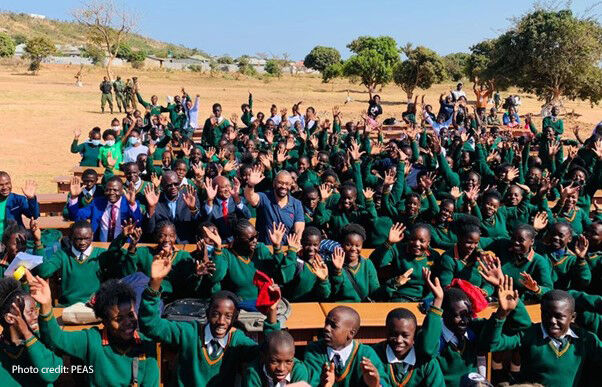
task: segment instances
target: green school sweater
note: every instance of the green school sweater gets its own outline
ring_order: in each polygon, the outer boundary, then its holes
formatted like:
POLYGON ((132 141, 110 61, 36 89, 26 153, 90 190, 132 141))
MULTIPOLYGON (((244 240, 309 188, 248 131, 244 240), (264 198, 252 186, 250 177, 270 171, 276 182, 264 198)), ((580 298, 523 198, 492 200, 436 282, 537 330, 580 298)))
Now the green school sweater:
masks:
POLYGON ((448 286, 454 278, 465 280, 478 287, 486 291, 489 296, 493 294, 495 288, 480 275, 479 268, 480 264, 475 260, 467 261, 459 258, 457 247, 455 246, 447 251, 442 255, 439 266, 435 268, 443 287, 448 286))
POLYGON ((576 207, 571 210, 567 211, 561 211, 555 215, 555 222, 566 222, 571 224, 573 231, 573 236, 577 236, 582 234, 584 229, 591 223, 589 216, 589 212, 584 211, 581 207, 576 207))
MULTIPOLYGON (((482 337, 483 341, 489 344, 492 351, 501 351, 519 348, 521 359, 521 372, 517 375, 520 382, 539 383, 547 387, 553 387, 576 386, 586 384, 585 376, 587 373, 586 364, 599 365, 602 351, 602 344, 593 333, 577 327, 571 327, 578 338, 571 338, 566 347, 559 350, 555 348, 549 339, 544 340, 541 324, 534 324, 525 331, 513 336, 504 335, 502 331, 505 320, 500 320, 492 316, 488 321, 482 337)), ((595 372, 599 374, 599 370, 595 372)))
POLYGON ((587 256, 587 260, 590 267, 591 274, 592 276, 592 280, 589 286, 588 291, 589 293, 598 295, 602 295, 602 253, 599 251, 588 251, 587 256))
MULTIPOLYGON (((351 223, 364 224, 367 222, 373 222, 378 218, 373 200, 365 200, 365 206, 358 205, 357 209, 348 212, 337 206, 332 209, 331 215, 328 221, 330 233, 330 239, 338 240, 341 236, 341 231, 347 224, 351 223)), ((358 197, 360 194, 358 191, 358 197)))
POLYGON ((258 295, 258 291, 257 287, 253 285, 253 277, 258 269, 273 278, 278 266, 283 258, 282 252, 276 251, 274 256, 264 244, 260 242, 257 245, 252 257, 246 257, 240 256, 233 251, 226 249, 216 250, 214 259, 216 270, 211 277, 211 281, 215 283, 221 282, 221 289, 232 291, 244 300, 252 300, 256 299, 258 295))
POLYGON ((37 274, 43 278, 49 278, 59 270, 61 277, 61 295, 59 299, 59 303, 65 306, 69 306, 79 302, 87 302, 90 298, 100 287, 101 282, 108 277, 106 271, 111 263, 111 253, 107 249, 94 247, 88 258, 80 263, 71 250, 67 251, 63 249, 57 251, 49 256, 45 256, 43 263, 34 269, 37 274))
MULTIPOLYGON (((377 369, 380 376, 380 383, 382 387, 391 386, 383 365, 380 359, 371 347, 353 340, 353 348, 350 357, 349 357, 341 374, 337 376, 334 387, 348 387, 365 386, 361 370, 360 363, 363 357, 368 358, 377 369)), ((319 386, 321 372, 324 364, 329 363, 329 359, 327 351, 327 345, 322 339, 308 344, 306 350, 304 357, 304 362, 310 373, 310 385, 315 386, 319 386)))
POLYGON ((445 387, 444 378, 439 365, 436 359, 426 359, 417 354, 416 364, 408 368, 407 372, 401 380, 396 379, 394 368, 392 364, 389 364, 386 352, 387 342, 383 342, 376 344, 372 347, 383 364, 388 378, 393 386, 418 387, 418 386, 427 387, 445 387))
MULTIPOLYGON (((257 360, 255 360, 246 368, 242 376, 242 385, 248 387, 271 387, 270 381, 268 379, 263 370, 263 365, 257 360)), ((309 381, 309 371, 303 362, 295 358, 294 361, 293 368, 290 373, 290 383, 305 381, 305 382, 309 381)))
POLYGON ((82 158, 79 165, 89 167, 98 167, 98 158, 100 146, 96 146, 89 142, 85 142, 78 145, 78 140, 74 139, 71 145, 70 149, 71 153, 77 153, 81 154, 82 158))
POLYGON ((551 272, 552 280, 555 289, 567 290, 572 289, 586 290, 592 278, 589 265, 585 259, 578 259, 572 251, 566 249, 556 252, 551 247, 541 244, 536 244, 535 250, 540 255, 547 259, 552 269, 551 272))
POLYGON ((340 274, 335 274, 335 268, 329 262, 329 275, 332 288, 331 301, 336 302, 361 302, 374 295, 379 290, 380 286, 375 267, 371 261, 360 257, 358 264, 352 268, 346 264, 340 274), (350 279, 351 274, 358 286, 359 295, 350 279))
POLYGON ((481 221, 481 228, 483 231, 482 237, 483 236, 496 239, 499 238, 510 238, 507 227, 506 222, 506 212, 497 210, 494 215, 489 218, 484 218, 484 217, 479 206, 475 204, 472 208, 474 215, 478 217, 481 221))
POLYGON ((448 224, 428 224, 429 229, 431 233, 431 245, 433 248, 448 249, 453 247, 457 242, 457 237, 455 233, 451 231, 448 224))
POLYGON ((322 280, 318 278, 310 265, 298 257, 298 253, 294 249, 289 248, 284 260, 280 266, 280 274, 283 285, 283 297, 292 302, 326 301, 330 297, 331 291, 331 285, 329 279, 322 280))
MULTIPOLYGON (((221 355, 215 358, 209 356, 204 341, 204 332, 205 326, 197 322, 179 322, 162 319, 159 312, 160 295, 148 287, 143 293, 139 311, 140 330, 148 337, 165 344, 177 347, 179 356, 174 380, 169 384, 180 386, 232 386, 241 363, 252 361, 259 356, 259 345, 241 331, 233 328, 229 331, 227 344, 221 355)), ((272 325, 264 322, 264 333, 280 329, 279 324, 272 325)))
POLYGON ((62 358, 54 353, 38 340, 39 332, 35 332, 35 335, 25 341, 23 345, 16 346, 5 342, 4 340, 0 340, 0 378, 3 386, 10 387, 33 386, 31 387, 44 386, 52 386, 61 374, 60 369, 56 372, 42 372, 42 369, 46 367, 50 369, 63 366, 62 358), (13 366, 25 368, 34 367, 38 368, 38 372, 18 372, 18 370, 13 371, 13 366))
POLYGON ((302 189, 306 187, 315 187, 320 185, 320 179, 317 173, 310 169, 309 169, 300 174, 297 181, 299 187, 302 189))
POLYGON ((434 264, 429 255, 425 255, 418 257, 410 256, 407 252, 407 244, 398 243, 393 246, 386 241, 384 244, 374 250, 370 258, 380 269, 391 265, 394 277, 387 281, 385 285, 383 299, 392 302, 400 302, 417 301, 421 299, 430 292, 428 287, 422 277, 422 269, 431 267, 434 264), (409 281, 402 286, 398 286, 395 282, 395 277, 404 273, 410 269, 414 269, 409 281))
POLYGON ((132 344, 130 348, 124 353, 112 345, 108 339, 106 330, 102 331, 96 327, 79 331, 66 332, 61 329, 51 311, 48 316, 40 315, 39 322, 42 342, 71 356, 82 360, 86 366, 93 367, 93 372, 87 374, 90 386, 129 386, 132 380, 132 364, 134 358, 138 358, 138 386, 156 387, 159 383, 159 371, 156 354, 156 346, 155 342, 138 338, 132 344))
POLYGON ((119 169, 119 165, 123 162, 123 149, 121 141, 117 138, 115 144, 111 146, 104 145, 100 147, 98 155, 99 165, 108 169, 108 161, 107 163, 108 154, 111 153, 112 157, 115 161, 115 165, 114 165, 113 169, 119 169))

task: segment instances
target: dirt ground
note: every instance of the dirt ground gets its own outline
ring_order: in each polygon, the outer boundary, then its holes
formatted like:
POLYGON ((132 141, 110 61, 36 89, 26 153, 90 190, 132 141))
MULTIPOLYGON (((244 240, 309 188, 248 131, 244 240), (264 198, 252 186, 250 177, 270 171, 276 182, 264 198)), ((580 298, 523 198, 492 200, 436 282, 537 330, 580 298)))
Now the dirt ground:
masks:
MULTIPOLYGON (((32 179, 37 180, 39 193, 52 193, 57 191, 52 178, 61 175, 68 175, 71 168, 79 162, 79 155, 70 153, 69 148, 73 138, 73 130, 79 127, 82 131, 81 141, 85 140, 90 129, 95 126, 108 128, 113 117, 123 118, 122 114, 101 114, 99 85, 104 74, 103 69, 95 68, 84 71, 84 87, 76 87, 74 77, 80 66, 57 66, 45 65, 37 76, 27 75, 24 67, 0 66, 0 107, 2 114, 0 121, 0 170, 8 171, 12 175, 14 192, 19 192, 25 180, 32 179)), ((331 118, 331 108, 339 104, 345 121, 358 119, 367 106, 368 94, 362 86, 350 83, 346 80, 336 80, 328 84, 323 84, 318 76, 284 76, 280 79, 263 80, 259 79, 250 79, 232 74, 214 77, 204 74, 188 72, 143 71, 117 68, 115 73, 124 79, 138 75, 141 95, 148 101, 152 94, 157 94, 161 104, 166 105, 166 95, 177 95, 183 85, 191 96, 199 94, 201 99, 200 125, 211 114, 211 105, 215 102, 222 103, 225 117, 230 117, 232 113, 240 114, 240 105, 246 101, 249 90, 254 94, 254 111, 269 114, 269 108, 273 102, 280 107, 287 107, 290 114, 292 104, 303 100, 302 110, 313 105, 321 118, 331 118), (353 101, 345 105, 348 90, 353 101)), ((579 123, 583 131, 582 138, 590 133, 594 125, 602 119, 602 107, 591 108, 588 102, 565 102, 566 111, 576 113, 578 122, 565 118, 565 129, 579 123)), ((392 84, 380 91, 384 113, 382 117, 400 117, 405 108, 405 95, 399 87, 392 84)), ((519 93, 522 99, 521 114, 528 112, 536 113, 540 111, 541 103, 533 96, 519 93)), ((433 87, 426 92, 426 102, 436 106, 439 94, 450 90, 453 84, 441 84, 433 87)), ((466 84, 469 100, 475 99, 470 86, 466 84)), ((573 137, 572 132, 566 130, 568 137, 573 137)), ((503 98, 510 92, 503 92, 503 98)))

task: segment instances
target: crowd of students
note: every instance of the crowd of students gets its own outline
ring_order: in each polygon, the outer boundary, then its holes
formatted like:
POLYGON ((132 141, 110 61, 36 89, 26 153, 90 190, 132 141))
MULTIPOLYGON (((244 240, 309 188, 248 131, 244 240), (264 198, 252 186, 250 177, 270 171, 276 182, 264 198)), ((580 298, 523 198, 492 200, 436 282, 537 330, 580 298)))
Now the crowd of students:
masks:
POLYGON ((502 119, 494 107, 488 111, 491 85, 474 86, 477 103, 473 108, 461 86, 439 98, 439 111, 418 96, 397 119, 405 128, 388 139, 379 96, 373 96, 361 122, 347 121, 335 106, 330 117, 317 117, 315 109, 295 102, 291 112, 271 104, 268 114, 256 111, 251 93, 240 114, 225 119, 217 102, 202 127, 197 124, 201 96, 192 99, 184 90, 166 106, 159 105, 157 95, 145 102, 137 82, 135 93, 144 110, 131 110, 110 122, 110 129, 93 128, 83 143, 78 128, 70 150, 80 154, 83 167, 102 167, 102 177, 92 168, 72 180, 63 216, 74 222, 67 237, 39 227, 35 182, 27 182, 21 195, 13 193, 10 175, 0 171, 0 236, 3 248, 0 275, 21 251, 43 256, 43 262, 28 272, 20 283, 12 275, 0 280, 0 379, 11 385, 52 385, 61 372, 19 373, 14 367, 61 368, 63 353, 94 369, 87 377, 89 385, 159 385, 156 342, 176 347, 179 357, 171 384, 185 386, 282 386, 295 384, 317 386, 449 386, 486 384, 486 353, 494 352, 493 381, 564 386, 596 384, 602 358, 602 216, 593 197, 602 184, 602 123, 583 139, 584 130, 574 129, 576 140, 568 139, 556 108, 539 122, 529 114, 519 116, 515 105, 507 101, 502 119), (283 298, 291 302, 419 302, 426 316, 420 328, 412 311, 399 307, 386 316, 386 336, 373 347, 355 340, 361 326, 360 315, 350 306, 337 306, 327 314, 321 338, 300 350, 290 333, 281 329, 277 308, 283 298), (61 330, 53 314, 53 297, 65 308, 82 302, 91 308, 103 327, 71 332, 61 330), (174 321, 161 316, 164 305, 184 298, 208 299, 207 323, 174 321), (265 313, 264 338, 259 345, 237 326, 240 308, 265 313), (533 324, 524 304, 541 303, 541 323, 533 324), (498 310, 487 320, 475 318, 491 302, 498 302, 498 310), (57 294, 51 295, 50 278, 58 278, 57 294), (109 242, 108 248, 93 246, 92 241, 109 242), (259 277, 268 279, 266 287, 256 286, 259 277), (197 244, 191 253, 180 244, 197 244))

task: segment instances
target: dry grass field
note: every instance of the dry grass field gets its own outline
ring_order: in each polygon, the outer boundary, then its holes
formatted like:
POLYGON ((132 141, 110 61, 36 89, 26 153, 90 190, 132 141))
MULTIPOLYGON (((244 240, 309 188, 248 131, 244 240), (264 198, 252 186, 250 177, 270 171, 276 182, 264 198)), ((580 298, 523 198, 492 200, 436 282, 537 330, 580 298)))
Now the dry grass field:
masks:
MULTIPOLYGON (((14 190, 18 193, 25 179, 35 179, 39 185, 39 193, 56 193, 56 187, 52 180, 56 175, 66 175, 79 160, 79 155, 69 153, 73 130, 80 127, 83 141, 89 129, 95 126, 108 128, 112 117, 123 118, 120 114, 100 114, 100 96, 99 87, 104 71, 98 68, 86 70, 84 77, 84 88, 75 87, 74 77, 80 66, 57 66, 45 65, 38 76, 27 75, 24 67, 0 66, 0 73, 0 169, 12 174, 14 190)), ((323 84, 318 76, 286 76, 268 81, 248 78, 231 74, 213 77, 203 74, 188 72, 142 71, 117 68, 115 74, 126 78, 137 75, 139 79, 140 90, 144 98, 150 100, 151 94, 157 94, 161 104, 166 104, 166 95, 176 95, 183 85, 191 96, 199 94, 201 98, 201 121, 208 117, 214 102, 221 102, 226 118, 233 113, 240 114, 240 105, 245 102, 249 91, 253 93, 255 102, 254 111, 268 113, 270 105, 274 103, 289 110, 292 104, 303 100, 303 109, 313 105, 321 118, 331 117, 331 110, 334 105, 340 105, 345 120, 358 119, 367 106, 368 94, 363 87, 344 80, 336 80, 328 84, 323 84), (353 101, 344 105, 348 89, 353 101)), ((576 121, 565 119, 565 128, 578 124, 583 128, 583 136, 590 133, 594 125, 602 119, 602 107, 591 108, 587 102, 565 102, 566 110, 576 112, 576 121)), ((392 84, 379 92, 383 100, 384 117, 399 117, 405 108, 405 95, 400 88, 392 84)), ((539 113, 541 104, 534 96, 520 94, 523 102, 520 113, 539 113)), ((443 84, 435 86, 426 92, 426 101, 436 106, 439 93, 449 90, 452 84, 443 84)), ((470 100, 474 98, 471 89, 467 93, 470 100)), ((569 130, 567 136, 573 137, 569 130)))

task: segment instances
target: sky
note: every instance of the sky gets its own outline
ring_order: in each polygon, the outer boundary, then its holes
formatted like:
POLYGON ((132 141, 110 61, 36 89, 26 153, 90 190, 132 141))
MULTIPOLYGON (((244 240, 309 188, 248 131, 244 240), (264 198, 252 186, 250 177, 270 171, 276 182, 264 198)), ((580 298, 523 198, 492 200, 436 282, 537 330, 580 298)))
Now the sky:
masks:
MULTIPOLYGON (((467 1, 420 0, 416 1, 398 0, 220 0, 216 1, 194 0, 116 0, 118 5, 134 11, 138 21, 135 32, 155 39, 200 49, 213 55, 227 54, 234 57, 264 53, 270 56, 282 56, 285 52, 290 59, 303 59, 315 45, 336 47, 345 59, 351 54, 345 46, 358 36, 367 35, 391 35, 401 46, 410 41, 414 46, 423 45, 443 55, 455 52, 468 52, 471 45, 504 32, 511 24, 510 18, 520 15, 532 9, 535 1, 519 0, 467 1)), ((41 14, 53 19, 72 20, 71 10, 82 6, 82 0, 0 0, 0 10, 41 14)), ((571 8, 578 14, 583 13, 594 1, 574 0, 571 8)))

